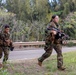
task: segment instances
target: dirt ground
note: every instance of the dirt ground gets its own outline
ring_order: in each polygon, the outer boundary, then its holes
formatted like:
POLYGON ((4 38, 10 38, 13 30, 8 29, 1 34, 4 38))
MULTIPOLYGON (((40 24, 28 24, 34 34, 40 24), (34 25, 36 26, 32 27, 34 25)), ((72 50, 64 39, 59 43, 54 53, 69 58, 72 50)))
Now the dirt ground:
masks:
POLYGON ((17 61, 13 63, 10 63, 6 66, 8 66, 8 71, 10 74, 11 75, 18 75, 16 74, 21 75, 46 75, 47 71, 47 68, 46 70, 45 66, 40 67, 37 63, 38 63, 37 59, 32 59, 34 60, 26 60, 24 61, 20 60, 22 61, 17 61))

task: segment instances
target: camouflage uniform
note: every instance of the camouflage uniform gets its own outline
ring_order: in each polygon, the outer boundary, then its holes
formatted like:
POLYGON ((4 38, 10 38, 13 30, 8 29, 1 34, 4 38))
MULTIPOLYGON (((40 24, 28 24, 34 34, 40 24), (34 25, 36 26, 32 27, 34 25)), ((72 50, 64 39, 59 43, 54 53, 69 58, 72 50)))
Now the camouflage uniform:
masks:
MULTIPOLYGON (((63 63, 63 59, 62 50, 61 39, 56 40, 54 35, 53 37, 50 33, 50 30, 46 30, 45 35, 45 48, 44 46, 45 53, 37 60, 41 62, 42 62, 51 55, 51 54, 53 50, 53 48, 54 48, 57 54, 57 66, 58 68, 62 67, 63 63)), ((52 22, 48 25, 47 29, 49 26, 49 28, 54 27, 59 28, 59 27, 56 23, 52 22)))
POLYGON ((9 49, 8 44, 4 41, 10 39, 10 34, 8 33, 3 32, 1 33, 0 34, 0 57, 1 59, 4 52, 4 55, 3 62, 6 62, 8 59, 9 53, 9 49))

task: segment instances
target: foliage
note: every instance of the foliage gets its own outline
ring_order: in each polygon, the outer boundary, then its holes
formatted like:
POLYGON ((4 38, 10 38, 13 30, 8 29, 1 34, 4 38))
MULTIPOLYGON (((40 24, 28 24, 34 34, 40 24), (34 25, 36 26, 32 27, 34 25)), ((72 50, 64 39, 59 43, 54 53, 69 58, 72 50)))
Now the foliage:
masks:
POLYGON ((6 7, 8 10, 9 11, 10 11, 16 14, 16 17, 20 20, 22 20, 26 22, 29 20, 32 22, 34 21, 32 20, 39 20, 37 21, 41 20, 39 21, 44 20, 46 21, 47 20, 46 17, 48 13, 49 9, 48 10, 49 6, 48 1, 46 0, 11 0, 13 1, 9 0, 6 0, 6 7), (43 18, 44 18, 44 19, 43 20, 43 18))
POLYGON ((9 24, 11 27, 11 36, 14 42, 15 41, 35 41, 42 40, 40 41, 44 40, 44 33, 45 27, 49 21, 50 20, 50 16, 53 14, 49 13, 50 12, 49 5, 48 1, 46 0, 11 0, 13 1, 9 0, 6 0, 6 4, 5 2, 4 7, 9 11, 7 12, 3 12, 1 9, 1 11, 3 14, 7 14, 6 17, 7 17, 9 18, 5 18, 5 16, 5 15, 2 16, 2 14, 1 14, 2 18, 1 18, 1 24, 0 25, 3 26, 5 24, 9 24), (11 12, 10 15, 11 16, 9 16, 9 12, 11 12), (3 18, 5 20, 3 21, 2 19, 3 18), (11 15, 12 13, 13 15, 12 17, 11 15))
MULTIPOLYGON (((7 2, 2 5, 0 5, 4 7, 0 7, 1 8, 0 11, 1 11, 0 14, 0 28, 1 30, 4 24, 9 24, 11 27, 11 36, 14 42, 15 41, 42 41, 44 40, 44 36, 45 28, 47 24, 50 20, 52 15, 55 14, 59 15, 61 19, 59 20, 64 22, 60 22, 61 26, 65 33, 67 33, 71 38, 69 39, 76 39, 75 36, 76 38, 76 31, 75 26, 76 28, 75 23, 76 25, 75 19, 76 21, 76 16, 74 15, 76 15, 74 11, 76 10, 76 0, 53 0, 50 4, 49 0, 7 0, 5 1, 7 2), (8 10, 8 12, 4 11, 7 10, 8 10), (72 15, 69 14, 73 13, 72 14, 72 15)), ((1 4, 1 0, 0 2, 1 4)))
POLYGON ((51 7, 52 11, 56 12, 60 11, 64 11, 60 13, 60 15, 63 19, 64 18, 66 17, 68 13, 76 11, 76 0, 53 0, 51 3, 51 7))
POLYGON ((70 39, 73 39, 71 40, 76 39, 75 36, 76 38, 76 12, 72 13, 71 13, 68 15, 67 16, 64 21, 63 21, 61 26, 65 33, 67 33, 70 37, 70 39))
POLYGON ((76 43, 70 42, 65 46, 71 47, 76 46, 76 43))
POLYGON ((10 75, 7 70, 8 69, 0 69, 0 75, 10 75))
POLYGON ((40 41, 44 40, 44 35, 45 25, 47 25, 43 22, 39 21, 40 22, 36 21, 33 21, 32 24, 29 20, 28 23, 23 22, 25 21, 17 20, 17 19, 14 13, 4 12, 2 9, 0 12, 0 17, 1 15, 0 20, 1 20, 0 23, 0 29, 2 30, 5 24, 6 24, 10 25, 11 31, 10 30, 11 34, 11 39, 12 37, 13 41, 17 41, 15 42, 20 41, 33 41, 42 40, 40 41))

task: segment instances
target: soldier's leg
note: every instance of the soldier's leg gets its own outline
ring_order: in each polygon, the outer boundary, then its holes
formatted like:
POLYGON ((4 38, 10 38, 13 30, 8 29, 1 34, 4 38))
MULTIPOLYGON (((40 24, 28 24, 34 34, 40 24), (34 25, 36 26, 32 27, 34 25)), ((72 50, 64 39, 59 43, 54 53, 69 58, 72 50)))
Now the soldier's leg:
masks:
POLYGON ((1 47, 0 48, 0 60, 2 57, 2 53, 3 51, 1 47))
MULTIPOLYGON (((1 46, 0 49, 0 59, 1 59, 3 54, 2 53, 3 51, 1 46)), ((4 67, 3 66, 0 62, 0 68, 4 67)))
POLYGON ((8 61, 9 54, 9 50, 10 49, 6 48, 3 50, 4 54, 3 63, 6 63, 7 59, 8 61))
POLYGON ((40 67, 41 66, 43 61, 51 55, 53 48, 53 46, 49 45, 46 46, 45 44, 45 49, 44 47, 45 53, 39 58, 38 59, 40 67))
POLYGON ((54 46, 54 48, 57 54, 57 66, 58 68, 62 68, 63 64, 63 60, 62 49, 62 45, 60 44, 58 44, 54 46))

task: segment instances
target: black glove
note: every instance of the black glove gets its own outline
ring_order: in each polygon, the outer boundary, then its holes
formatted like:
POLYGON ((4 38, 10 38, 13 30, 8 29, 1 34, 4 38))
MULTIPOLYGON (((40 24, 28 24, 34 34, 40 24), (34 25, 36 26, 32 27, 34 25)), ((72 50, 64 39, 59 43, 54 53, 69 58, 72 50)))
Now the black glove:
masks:
POLYGON ((14 49, 14 47, 10 47, 10 51, 13 51, 14 49))

